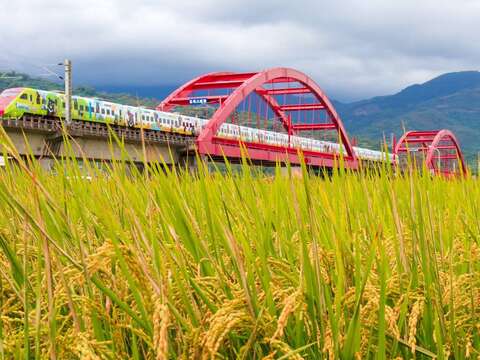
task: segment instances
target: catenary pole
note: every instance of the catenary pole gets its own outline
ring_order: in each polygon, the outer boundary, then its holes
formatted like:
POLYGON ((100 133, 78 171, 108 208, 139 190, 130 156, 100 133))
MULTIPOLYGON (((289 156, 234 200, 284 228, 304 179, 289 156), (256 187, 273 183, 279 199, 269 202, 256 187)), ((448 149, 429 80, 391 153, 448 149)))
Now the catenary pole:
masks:
POLYGON ((71 122, 71 103, 72 91, 72 77, 71 79, 72 71, 72 65, 71 60, 67 59, 64 60, 65 74, 65 78, 64 76, 65 84, 65 122, 68 126, 71 122))

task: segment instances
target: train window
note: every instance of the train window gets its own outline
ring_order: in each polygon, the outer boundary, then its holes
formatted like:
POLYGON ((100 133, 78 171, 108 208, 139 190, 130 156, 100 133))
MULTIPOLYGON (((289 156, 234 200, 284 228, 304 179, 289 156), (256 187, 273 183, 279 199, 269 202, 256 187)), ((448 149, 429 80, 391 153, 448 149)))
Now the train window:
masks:
POLYGON ((101 114, 105 114, 105 110, 103 107, 101 110, 101 114))
POLYGON ((26 100, 28 100, 28 95, 26 94, 22 94, 20 98, 26 100))
POLYGON ((83 111, 84 110, 84 106, 82 105, 80 105, 79 108, 80 111, 83 111))
POLYGON ((106 111, 107 116, 108 115, 110 115, 110 111, 108 108, 106 111))
POLYGON ((78 104, 75 100, 74 102, 74 109, 77 110, 78 110, 78 104))
POLYGON ((33 101, 32 95, 28 96, 30 97, 30 102, 34 102, 33 101))
POLYGON ((99 104, 96 104, 96 111, 94 112, 99 113, 100 113, 100 109, 99 104))
POLYGON ((36 100, 36 104, 40 104, 41 103, 41 99, 39 95, 37 95, 36 100))

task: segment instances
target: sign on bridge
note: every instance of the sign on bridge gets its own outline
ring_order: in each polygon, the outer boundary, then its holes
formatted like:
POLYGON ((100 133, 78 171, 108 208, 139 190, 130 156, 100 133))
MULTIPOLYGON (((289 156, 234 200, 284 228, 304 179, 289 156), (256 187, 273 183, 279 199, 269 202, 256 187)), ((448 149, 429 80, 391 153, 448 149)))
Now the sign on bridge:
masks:
POLYGON ((200 105, 205 104, 209 101, 208 100, 207 98, 192 98, 194 99, 189 99, 189 104, 194 105, 200 105))

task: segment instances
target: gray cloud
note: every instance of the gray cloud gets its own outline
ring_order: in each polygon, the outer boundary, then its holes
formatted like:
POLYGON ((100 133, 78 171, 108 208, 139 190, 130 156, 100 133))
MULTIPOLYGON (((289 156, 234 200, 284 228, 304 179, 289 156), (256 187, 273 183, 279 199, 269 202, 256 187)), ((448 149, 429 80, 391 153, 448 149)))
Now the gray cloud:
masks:
POLYGON ((343 0, 335 2, 308 0, 299 1, 269 0, 260 1, 248 0, 199 0, 167 1, 141 0, 134 1, 114 0, 55 1, 51 0, 0 0, 0 23, 4 24, 0 37, 0 69, 13 68, 37 73, 40 64, 57 62, 67 56, 74 60, 76 82, 98 85, 145 84, 151 85, 179 83, 204 72, 218 70, 248 71, 277 66, 294 67, 311 75, 328 94, 341 100, 394 92, 411 83, 424 81, 443 72, 478 68, 480 49, 475 43, 479 28, 480 2, 473 0, 441 1, 343 0))

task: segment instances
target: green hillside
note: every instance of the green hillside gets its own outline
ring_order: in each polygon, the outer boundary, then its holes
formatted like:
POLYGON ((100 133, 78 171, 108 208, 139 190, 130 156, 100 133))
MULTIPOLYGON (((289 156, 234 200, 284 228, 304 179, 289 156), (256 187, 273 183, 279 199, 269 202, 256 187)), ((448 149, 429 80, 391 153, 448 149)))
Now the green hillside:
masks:
POLYGON ((477 141, 480 137, 480 72, 474 71, 463 71, 465 72, 450 73, 442 75, 425 83, 410 86, 396 94, 389 96, 376 97, 371 99, 347 104, 335 103, 336 108, 340 114, 349 132, 362 138, 369 138, 373 140, 380 138, 385 134, 388 138, 392 132, 399 136, 403 133, 403 129, 410 130, 422 130, 448 128, 455 133, 463 149, 471 162, 480 150, 480 146, 477 141))

